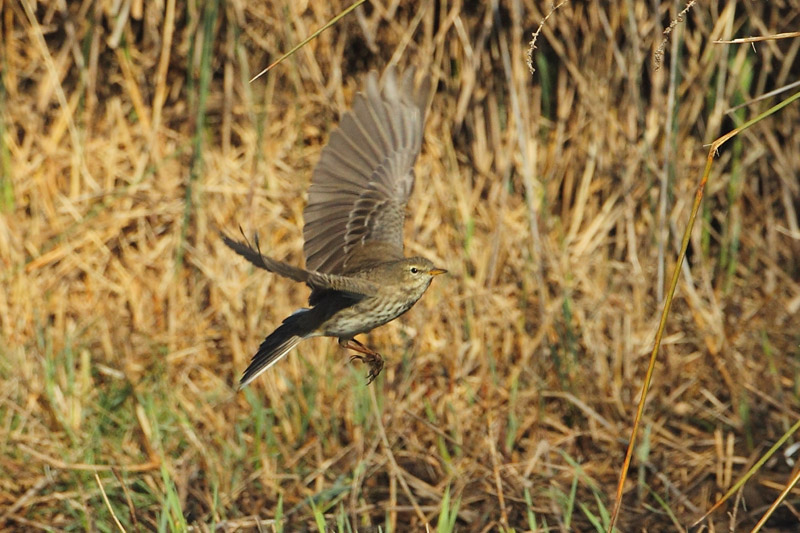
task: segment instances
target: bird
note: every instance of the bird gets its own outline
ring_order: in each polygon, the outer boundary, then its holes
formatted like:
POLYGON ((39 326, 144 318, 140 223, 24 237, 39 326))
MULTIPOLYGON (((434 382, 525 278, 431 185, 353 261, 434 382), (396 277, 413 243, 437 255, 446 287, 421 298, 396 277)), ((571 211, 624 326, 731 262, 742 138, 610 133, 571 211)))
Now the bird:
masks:
POLYGON ((254 266, 307 285, 311 290, 307 307, 294 312, 262 342, 239 381, 240 390, 282 358, 304 339, 323 336, 338 338, 339 345, 356 353, 350 357, 368 365, 367 385, 373 382, 383 369, 384 361, 381 355, 354 338, 393 320, 408 311, 424 294, 435 277, 448 272, 425 257, 404 257, 403 230, 406 207, 415 183, 414 165, 421 150, 427 102, 431 89, 430 78, 426 76, 417 84, 413 67, 400 78, 394 67, 388 67, 380 78, 374 70, 368 73, 363 90, 355 96, 350 110, 342 115, 338 128, 333 130, 312 173, 307 202, 303 212, 303 226, 305 269, 263 255, 256 233, 252 243, 242 234, 243 240, 236 240, 221 232, 221 238, 227 246, 254 266))

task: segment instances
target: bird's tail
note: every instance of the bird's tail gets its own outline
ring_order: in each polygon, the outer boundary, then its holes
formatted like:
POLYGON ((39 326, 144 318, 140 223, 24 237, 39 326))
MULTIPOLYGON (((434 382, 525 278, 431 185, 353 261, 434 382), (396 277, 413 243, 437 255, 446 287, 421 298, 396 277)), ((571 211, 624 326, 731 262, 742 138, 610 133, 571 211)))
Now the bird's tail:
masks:
POLYGON ((313 326, 308 323, 310 309, 300 309, 285 319, 282 324, 263 341, 241 378, 239 386, 239 391, 250 383, 259 375, 273 365, 284 356, 302 340, 312 335, 313 326))

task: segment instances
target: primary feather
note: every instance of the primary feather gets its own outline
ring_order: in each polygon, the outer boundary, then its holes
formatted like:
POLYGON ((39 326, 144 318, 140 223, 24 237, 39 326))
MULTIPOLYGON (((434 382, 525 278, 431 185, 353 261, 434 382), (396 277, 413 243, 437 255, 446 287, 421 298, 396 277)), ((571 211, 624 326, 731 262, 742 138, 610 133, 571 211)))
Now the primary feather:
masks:
POLYGON ((409 71, 398 81, 394 68, 389 68, 379 83, 376 72, 369 73, 365 93, 360 93, 355 97, 352 110, 343 115, 339 128, 333 131, 313 173, 304 215, 304 250, 307 268, 324 273, 342 274, 353 270, 353 262, 359 260, 360 248, 370 243, 383 243, 383 260, 400 259, 403 255, 403 225, 406 207, 415 179, 413 167, 421 149, 425 109, 431 85, 427 77, 420 86, 415 86, 414 71, 409 71))

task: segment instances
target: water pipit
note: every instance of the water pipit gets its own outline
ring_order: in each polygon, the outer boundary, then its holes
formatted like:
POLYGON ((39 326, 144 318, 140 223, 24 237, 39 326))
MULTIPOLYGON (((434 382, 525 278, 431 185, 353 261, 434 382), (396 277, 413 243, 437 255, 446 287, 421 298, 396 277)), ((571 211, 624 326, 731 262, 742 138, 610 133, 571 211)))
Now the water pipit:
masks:
POLYGON ((405 258, 403 252, 403 226, 406 206, 416 178, 413 168, 421 148, 427 99, 430 92, 429 77, 416 85, 412 69, 399 80, 391 67, 380 80, 374 71, 368 75, 364 92, 356 95, 352 110, 343 115, 339 127, 333 131, 313 173, 304 214, 304 252, 307 268, 302 269, 263 255, 256 237, 253 244, 222 236, 226 245, 257 267, 306 284, 310 287, 309 306, 293 313, 263 341, 241 379, 240 388, 247 385, 304 339, 319 336, 337 337, 340 345, 358 353, 352 357, 369 365, 368 384, 382 371, 384 363, 380 354, 354 339, 356 335, 368 332, 402 315, 418 301, 436 276, 447 272, 423 257, 405 258))

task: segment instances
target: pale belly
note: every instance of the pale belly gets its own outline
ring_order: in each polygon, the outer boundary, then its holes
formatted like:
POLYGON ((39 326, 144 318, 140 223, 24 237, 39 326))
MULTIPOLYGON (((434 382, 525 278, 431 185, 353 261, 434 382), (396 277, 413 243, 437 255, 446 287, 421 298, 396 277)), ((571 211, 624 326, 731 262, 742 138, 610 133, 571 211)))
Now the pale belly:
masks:
POLYGON ((338 312, 324 323, 321 328, 323 335, 349 339, 359 334, 368 332, 398 317, 410 309, 416 301, 400 303, 383 301, 372 298, 368 298, 338 312))

